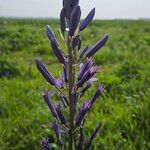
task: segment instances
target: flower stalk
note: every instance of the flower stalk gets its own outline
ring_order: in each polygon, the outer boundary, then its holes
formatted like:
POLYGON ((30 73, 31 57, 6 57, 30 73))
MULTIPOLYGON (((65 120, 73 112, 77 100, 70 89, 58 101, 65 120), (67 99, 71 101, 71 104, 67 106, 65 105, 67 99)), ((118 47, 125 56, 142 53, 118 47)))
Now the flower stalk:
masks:
MULTIPOLYGON (((98 100, 98 98, 104 90, 104 87, 101 83, 89 101, 80 102, 80 98, 84 100, 84 96, 93 84, 93 82, 99 79, 92 77, 99 72, 100 68, 96 66, 94 62, 92 57, 104 46, 108 39, 107 35, 97 42, 93 47, 89 48, 90 47, 87 43, 83 48, 82 45, 80 34, 91 22, 93 20, 95 13, 95 8, 92 9, 82 22, 80 22, 81 10, 79 4, 79 0, 63 0, 63 7, 60 13, 60 36, 66 44, 67 50, 66 54, 61 48, 61 46, 57 40, 50 26, 47 26, 47 35, 50 41, 53 53, 62 67, 62 71, 59 77, 57 78, 52 75, 45 66, 39 59, 36 59, 36 64, 37 68, 42 75, 51 86, 56 89, 54 93, 59 98, 59 102, 52 102, 51 91, 44 90, 43 97, 49 108, 53 116, 52 126, 51 126, 55 134, 57 144, 60 149, 71 150, 84 150, 89 149, 100 128, 102 125, 101 120, 95 129, 88 140, 84 137, 84 125, 86 121, 88 113, 92 108, 93 104, 98 100), (67 110, 68 114, 65 113, 67 110)), ((45 150, 51 149, 49 138, 43 138, 41 141, 42 149, 45 150)))

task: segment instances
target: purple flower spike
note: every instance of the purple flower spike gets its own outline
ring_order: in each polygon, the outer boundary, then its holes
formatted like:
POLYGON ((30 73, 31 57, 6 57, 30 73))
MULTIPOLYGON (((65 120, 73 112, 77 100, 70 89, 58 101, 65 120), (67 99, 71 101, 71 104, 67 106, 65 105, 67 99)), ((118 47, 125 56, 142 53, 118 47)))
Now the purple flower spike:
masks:
POLYGON ((81 31, 87 27, 88 25, 92 20, 95 14, 95 9, 94 7, 83 21, 80 26, 79 29, 81 31))
POLYGON ((63 145, 63 143, 60 137, 60 132, 57 124, 55 120, 53 123, 52 121, 52 128, 55 133, 57 140, 58 145, 63 145))
POLYGON ((37 68, 44 77, 51 85, 55 85, 55 78, 50 74, 46 68, 39 59, 34 60, 36 61, 36 64, 37 68))
POLYGON ((66 26, 65 16, 66 17, 65 11, 64 7, 61 11, 60 16, 60 27, 62 32, 65 32, 66 26))
POLYGON ((49 143, 49 139, 47 138, 42 138, 41 143, 40 141, 42 148, 42 150, 51 150, 50 144, 49 143))
POLYGON ((54 38, 53 40, 52 38, 51 43, 52 49, 55 55, 60 63, 65 64, 65 59, 62 54, 54 38))
POLYGON ((80 126, 82 122, 82 120, 83 120, 85 115, 88 110, 89 110, 90 106, 88 102, 84 102, 82 106, 81 105, 81 109, 78 115, 75 119, 75 123, 76 127, 80 126))
POLYGON ((87 45, 81 52, 79 57, 82 58, 84 55, 88 50, 89 46, 87 45))
POLYGON ((54 117, 57 118, 57 114, 55 109, 49 96, 49 95, 48 91, 44 91, 46 92, 43 92, 43 96, 45 100, 45 102, 46 102, 54 117))
POLYGON ((59 119, 63 125, 64 123, 65 125, 66 121, 65 118, 62 113, 61 107, 59 103, 57 103, 55 109, 59 118, 59 119))
POLYGON ((93 140, 96 136, 102 125, 102 122, 100 121, 95 129, 91 135, 88 141, 86 142, 84 150, 88 150, 90 147, 93 140))
POLYGON ((90 101, 89 104, 90 102, 91 108, 92 106, 101 93, 103 92, 105 87, 101 84, 102 85, 99 85, 94 95, 90 101))
POLYGON ((87 54, 87 57, 91 57, 92 56, 103 46, 105 46, 103 45, 107 42, 108 38, 108 35, 105 36, 92 47, 87 54))
POLYGON ((76 30, 80 20, 81 13, 80 6, 76 6, 73 11, 71 15, 69 27, 69 35, 72 36, 74 35, 74 33, 76 30))

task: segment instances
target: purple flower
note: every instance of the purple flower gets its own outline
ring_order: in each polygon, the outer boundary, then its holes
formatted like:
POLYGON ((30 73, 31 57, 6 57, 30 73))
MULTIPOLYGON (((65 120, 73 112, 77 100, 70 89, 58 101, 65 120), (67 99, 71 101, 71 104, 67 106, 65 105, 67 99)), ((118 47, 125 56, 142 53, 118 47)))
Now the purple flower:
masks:
POLYGON ((93 67, 91 68, 85 72, 82 78, 80 79, 82 80, 79 80, 76 86, 77 86, 77 88, 81 87, 83 84, 91 78, 92 78, 93 75, 98 72, 99 68, 95 67, 93 67))
POLYGON ((44 77, 51 85, 55 85, 55 78, 50 74, 46 68, 39 59, 34 60, 36 61, 36 64, 37 68, 44 77))
POLYGON ((86 143, 84 149, 85 150, 89 149, 93 140, 96 136, 98 132, 102 125, 102 122, 100 121, 95 129, 86 143))
POLYGON ((64 84, 64 77, 62 73, 59 78, 55 81, 55 86, 58 88, 63 88, 64 84))
POLYGON ((77 5, 79 4, 79 0, 71 0, 71 5, 73 8, 77 5))
POLYGON ((65 8, 62 8, 60 15, 60 27, 62 32, 65 32, 66 27, 66 23, 65 19, 66 15, 65 12, 65 8))
POLYGON ((55 120, 53 123, 52 121, 52 126, 51 126, 56 136, 58 145, 63 145, 63 143, 60 137, 60 133, 59 128, 55 120))
POLYGON ((108 38, 108 35, 105 36, 99 41, 88 51, 87 56, 87 57, 91 57, 92 56, 103 46, 105 46, 103 45, 107 42, 108 38))
POLYGON ((91 108, 92 106, 96 100, 104 90, 105 87, 101 84, 102 85, 99 85, 94 95, 89 102, 90 106, 91 108))
POLYGON ((87 70, 91 68, 93 63, 91 58, 89 58, 89 60, 88 58, 83 66, 82 64, 82 68, 81 66, 79 74, 78 76, 78 80, 81 80, 84 74, 87 70))
POLYGON ((74 35, 74 33, 76 30, 80 20, 81 13, 80 6, 76 6, 73 11, 71 15, 69 26, 69 35, 72 36, 74 35))
POLYGON ((84 102, 82 106, 81 107, 79 114, 77 115, 75 119, 75 123, 76 127, 80 126, 82 122, 87 111, 89 110, 90 106, 88 102, 84 102))
POLYGON ((63 0, 63 7, 64 7, 67 19, 70 19, 71 9, 71 4, 70 0, 63 0))
POLYGON ((50 144, 49 143, 49 139, 47 138, 42 138, 41 143, 40 141, 42 148, 42 150, 51 150, 50 144))
POLYGON ((79 30, 81 31, 87 27, 88 25, 92 20, 95 14, 95 8, 93 8, 87 16, 80 25, 79 30))
POLYGON ((79 57, 82 58, 84 54, 88 51, 89 45, 87 45, 81 52, 79 57))
POLYGON ((64 115, 62 113, 61 107, 59 103, 57 103, 55 107, 55 109, 57 113, 58 117, 62 124, 65 124, 66 122, 64 115))
POLYGON ((57 41, 53 32, 49 25, 47 25, 47 35, 50 41, 52 41, 52 39, 54 39, 57 45, 58 46, 59 46, 58 41, 57 41))
POLYGON ((87 86, 81 90, 80 95, 81 98, 87 90, 91 87, 94 81, 99 80, 96 78, 92 78, 88 81, 87 82, 87 86))
POLYGON ((55 39, 51 39, 51 43, 52 49, 55 55, 60 63, 65 64, 65 59, 60 50, 57 44, 55 39))
POLYGON ((49 96, 49 95, 48 91, 46 91, 42 93, 46 103, 47 103, 48 106, 51 111, 51 112, 55 118, 57 118, 57 114, 55 109, 49 96))

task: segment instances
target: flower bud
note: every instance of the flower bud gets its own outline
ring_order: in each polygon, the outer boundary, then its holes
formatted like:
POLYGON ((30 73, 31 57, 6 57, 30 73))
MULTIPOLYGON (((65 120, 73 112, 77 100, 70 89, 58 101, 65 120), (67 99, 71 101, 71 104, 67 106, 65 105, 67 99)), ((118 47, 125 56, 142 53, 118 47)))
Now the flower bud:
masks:
POLYGON ((88 51, 87 56, 87 57, 91 57, 92 56, 103 46, 104 46, 108 39, 108 35, 105 36, 99 41, 88 51))
POLYGON ((49 143, 49 139, 47 138, 42 138, 41 143, 40 141, 42 148, 42 150, 51 150, 50 144, 49 143))
POLYGON ((46 102, 54 117, 57 118, 57 114, 55 109, 49 96, 49 95, 48 91, 44 91, 46 92, 43 92, 43 96, 45 100, 45 102, 46 102))
POLYGON ((69 27, 69 35, 72 36, 74 35, 74 33, 76 30, 78 26, 80 19, 81 13, 80 6, 77 5, 74 9, 71 15, 69 27))
POLYGON ((55 78, 50 74, 46 68, 39 59, 34 60, 36 61, 36 64, 37 68, 44 77, 51 85, 55 85, 55 78))
POLYGON ((52 39, 54 39, 57 45, 58 47, 59 45, 59 44, 55 37, 55 36, 52 30, 48 24, 47 26, 47 35, 50 41, 52 41, 52 39))
POLYGON ((88 51, 89 46, 87 45, 81 52, 79 57, 82 58, 84 54, 88 51))
POLYGON ((57 103, 55 109, 57 113, 58 117, 62 124, 65 124, 66 122, 65 118, 62 113, 61 107, 59 103, 57 103))
POLYGON ((59 128, 55 120, 53 123, 52 121, 52 128, 56 136, 58 145, 63 145, 63 143, 60 137, 60 133, 59 128))
POLYGON ((62 32, 65 32, 66 26, 65 15, 66 17, 65 10, 63 7, 60 14, 60 27, 62 32))
POLYGON ((55 55, 60 63, 65 64, 65 57, 64 59, 63 55, 60 50, 55 40, 53 39, 52 38, 51 43, 52 49, 55 55))
POLYGON ((82 22, 80 25, 79 30, 81 31, 87 27, 88 25, 92 20, 95 14, 95 8, 93 8, 87 16, 82 22))
POLYGON ((102 122, 100 121, 95 129, 88 140, 85 144, 84 150, 88 150, 90 147, 94 138, 95 138, 98 132, 102 125, 102 122))

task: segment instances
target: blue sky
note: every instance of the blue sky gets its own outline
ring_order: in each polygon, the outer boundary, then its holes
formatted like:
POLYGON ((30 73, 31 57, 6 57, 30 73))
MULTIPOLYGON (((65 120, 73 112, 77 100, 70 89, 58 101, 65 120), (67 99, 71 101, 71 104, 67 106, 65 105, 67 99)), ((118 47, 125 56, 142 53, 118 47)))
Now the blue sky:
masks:
MULTIPOLYGON (((82 9, 82 19, 94 6, 96 9, 96 13, 95 18, 98 19, 114 19, 118 18, 125 19, 131 19, 146 18, 150 18, 150 0, 80 0, 80 5, 82 9)), ((11 17, 49 17, 58 18, 59 16, 60 9, 62 6, 62 0, 0 0, 0 16, 11 17)))

